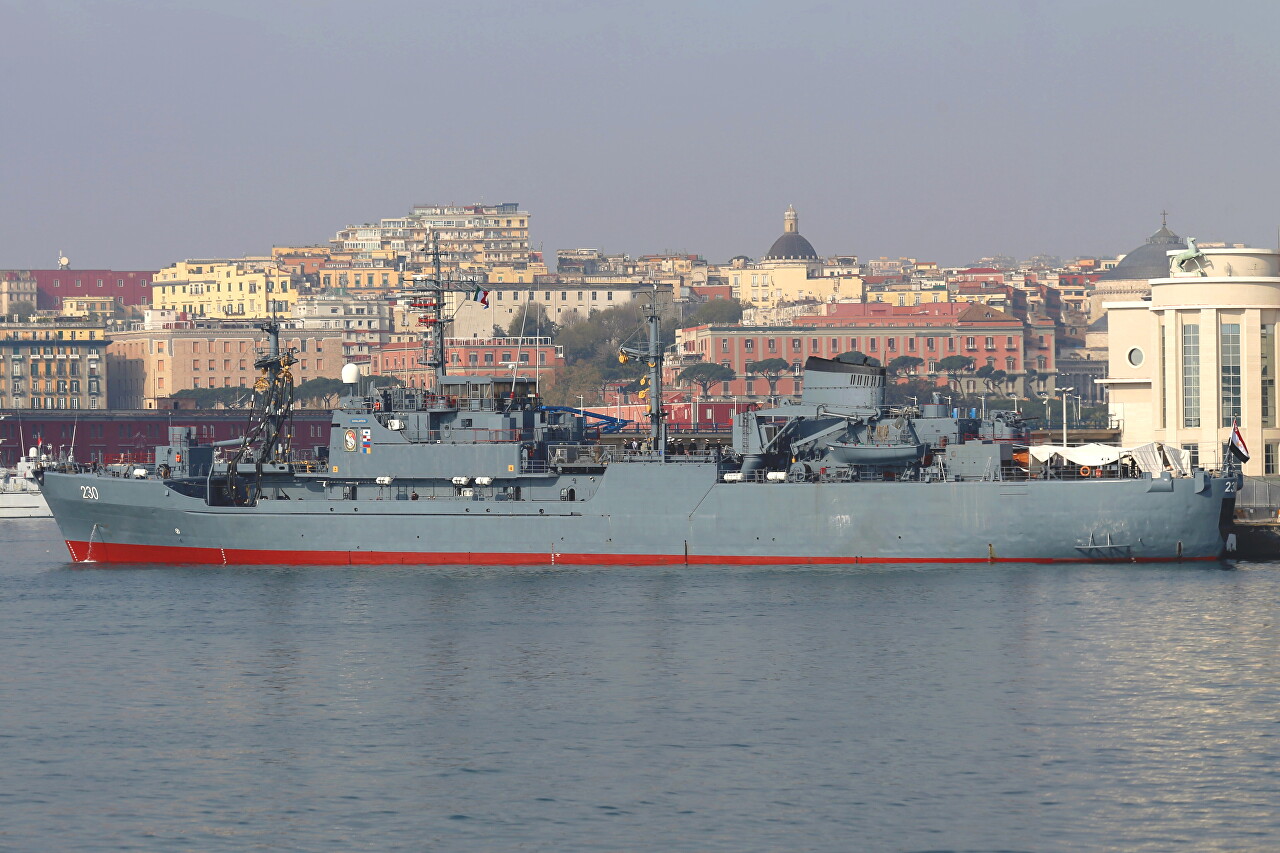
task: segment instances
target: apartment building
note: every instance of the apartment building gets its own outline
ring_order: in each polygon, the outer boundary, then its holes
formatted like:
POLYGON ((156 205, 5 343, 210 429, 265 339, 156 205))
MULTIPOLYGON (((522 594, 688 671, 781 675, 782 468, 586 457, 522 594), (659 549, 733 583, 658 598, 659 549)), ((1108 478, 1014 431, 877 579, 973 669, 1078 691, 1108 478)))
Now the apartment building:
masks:
POLYGON ((57 323, 0 323, 0 353, 4 354, 0 368, 0 406, 18 409, 106 409, 108 370, 105 355, 108 343, 102 323, 81 323, 69 321, 57 323))
POLYGON ((177 263, 156 273, 152 284, 152 308, 182 312, 193 318, 225 319, 261 319, 290 314, 299 293, 295 274, 270 258, 258 258, 189 260, 177 263))
MULTIPOLYGON (((112 409, 155 409, 158 401, 186 388, 251 388, 260 372, 254 369, 255 357, 269 346, 266 334, 254 324, 245 322, 186 321, 161 322, 158 314, 150 320, 113 333, 107 352, 107 362, 110 368, 109 401, 112 409)), ((345 361, 343 347, 344 329, 302 329, 288 322, 282 323, 281 346, 294 350, 297 363, 291 368, 296 385, 313 378, 338 378, 345 361)))
POLYGON ((392 256, 412 270, 429 270, 433 264, 433 238, 438 246, 443 269, 452 272, 468 267, 520 263, 528 260, 530 215, 514 202, 495 205, 416 205, 407 216, 379 220, 376 224, 350 225, 340 230, 330 242, 334 250, 358 259, 392 256))

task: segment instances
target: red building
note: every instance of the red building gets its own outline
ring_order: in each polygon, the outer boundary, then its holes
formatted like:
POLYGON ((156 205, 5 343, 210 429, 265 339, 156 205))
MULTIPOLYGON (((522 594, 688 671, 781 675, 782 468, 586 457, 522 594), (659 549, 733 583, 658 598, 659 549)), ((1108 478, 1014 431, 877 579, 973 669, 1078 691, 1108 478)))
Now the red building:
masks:
POLYGON ((41 310, 61 310, 63 299, 67 297, 96 297, 111 296, 121 306, 145 306, 151 303, 150 287, 156 271, 132 271, 55 269, 51 270, 29 270, 30 275, 36 279, 38 299, 36 307, 41 310))
MULTIPOLYGON (((671 381, 682 368, 698 361, 716 362, 733 370, 737 378, 720 386, 720 395, 762 398, 770 393, 768 377, 751 372, 754 364, 771 359, 783 359, 791 364, 787 374, 775 378, 777 396, 799 394, 804 360, 809 356, 828 358, 847 352, 861 352, 887 365, 902 355, 921 359, 916 376, 935 378, 941 385, 949 380, 938 362, 955 354, 972 358, 974 370, 987 366, 1011 376, 1012 391, 1025 395, 1024 381, 1029 368, 1040 374, 1055 372, 1054 327, 1051 320, 1036 318, 1026 321, 980 303, 946 302, 901 307, 882 303, 832 303, 824 306, 825 314, 797 317, 793 327, 700 326, 677 331, 677 345, 682 363, 673 367, 671 381)), ((959 376, 960 391, 981 393, 985 382, 971 371, 959 376)))

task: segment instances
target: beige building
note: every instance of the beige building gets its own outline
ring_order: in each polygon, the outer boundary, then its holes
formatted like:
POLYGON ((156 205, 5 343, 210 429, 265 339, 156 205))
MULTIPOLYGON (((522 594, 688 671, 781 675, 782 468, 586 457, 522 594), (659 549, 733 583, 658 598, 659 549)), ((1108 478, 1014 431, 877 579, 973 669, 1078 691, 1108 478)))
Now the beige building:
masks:
MULTIPOLYGON (((107 362, 111 372, 109 390, 110 407, 120 409, 156 409, 157 401, 187 388, 251 388, 260 373, 254 367, 255 356, 269 345, 265 333, 249 322, 193 322, 168 319, 164 314, 152 313, 150 322, 136 324, 131 328, 113 333, 107 352, 107 362)), ((297 364, 292 367, 295 385, 317 377, 338 378, 345 361, 343 353, 344 332, 339 329, 299 329, 285 322, 281 331, 281 346, 295 350, 297 364)))
MULTIPOLYGON (((451 338, 489 338, 496 326, 506 331, 520 308, 532 302, 540 302, 553 322, 564 323, 575 315, 585 317, 594 311, 628 303, 640 294, 652 292, 652 285, 635 282, 600 283, 568 282, 561 281, 514 287, 488 284, 488 309, 473 298, 473 291, 457 290, 445 294, 444 316, 452 319, 445 335, 451 338)), ((417 318, 422 312, 413 311, 402 301, 395 309, 395 331, 410 332, 418 329, 417 318)), ((525 329, 525 335, 537 335, 539 330, 525 329)))
POLYGON ((194 319, 262 319, 289 314, 298 294, 293 273, 277 264, 271 257, 215 260, 189 260, 175 264, 156 273, 152 285, 152 306, 156 309, 182 312, 194 319))
MULTIPOLYGON (((1156 440, 1179 446, 1191 454, 1194 462, 1209 469, 1222 463, 1222 448, 1237 420, 1253 455, 1245 469, 1246 474, 1280 474, 1280 419, 1277 412, 1277 369, 1280 365, 1276 329, 1280 316, 1280 250, 1247 248, 1203 248, 1202 257, 1149 282, 1150 301, 1111 302, 1107 306, 1109 334, 1107 386, 1111 416, 1120 424, 1122 444, 1131 445, 1156 440)), ((1170 249, 1167 259, 1179 253, 1170 249)))
POLYGON ((34 323, 0 323, 0 407, 19 409, 98 409, 107 407, 107 367, 105 354, 108 344, 102 324, 67 322, 38 322, 34 323))

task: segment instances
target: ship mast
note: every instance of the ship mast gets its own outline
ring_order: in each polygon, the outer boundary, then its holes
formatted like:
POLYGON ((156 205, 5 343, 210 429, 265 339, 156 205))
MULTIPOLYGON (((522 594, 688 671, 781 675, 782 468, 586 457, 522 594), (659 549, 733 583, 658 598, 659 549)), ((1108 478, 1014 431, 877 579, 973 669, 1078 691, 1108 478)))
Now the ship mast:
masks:
POLYGON ((646 311, 648 334, 647 348, 620 346, 619 351, 620 359, 624 361, 634 358, 643 359, 648 369, 648 417, 650 421, 650 442, 654 450, 665 456, 666 442, 665 419, 667 415, 663 408, 662 381, 664 354, 660 339, 660 325, 658 299, 659 289, 655 282, 646 311))
POLYGON ((438 234, 432 229, 430 237, 430 252, 432 259, 432 276, 416 275, 411 277, 412 284, 404 292, 409 301, 408 308, 415 314, 422 333, 422 354, 417 362, 432 369, 436 393, 441 393, 442 381, 447 371, 445 339, 445 327, 450 320, 444 313, 444 297, 446 292, 467 293, 468 283, 473 291, 479 291, 479 286, 476 282, 446 281, 443 277, 438 234))
POLYGON ((297 362, 294 351, 280 347, 280 325, 274 318, 257 327, 268 335, 269 345, 265 353, 260 351, 253 366, 262 372, 254 386, 257 400, 250 426, 227 465, 226 489, 232 500, 244 504, 255 503, 260 490, 264 464, 287 460, 291 449, 291 429, 294 382, 290 367, 297 362), (252 492, 237 492, 237 481, 240 464, 251 461, 255 467, 252 492))

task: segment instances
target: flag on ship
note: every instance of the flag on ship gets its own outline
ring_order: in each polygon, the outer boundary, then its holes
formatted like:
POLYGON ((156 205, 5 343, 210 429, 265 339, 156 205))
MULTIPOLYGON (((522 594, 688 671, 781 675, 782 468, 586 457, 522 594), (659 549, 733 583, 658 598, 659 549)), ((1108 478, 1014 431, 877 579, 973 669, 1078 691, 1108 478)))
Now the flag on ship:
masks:
POLYGON ((478 301, 486 310, 489 306, 488 298, 490 291, 482 289, 477 283, 472 295, 472 301, 478 301))
POLYGON ((1233 421, 1231 439, 1230 437, 1229 448, 1232 454, 1242 463, 1248 463, 1250 456, 1247 447, 1239 430, 1237 423, 1233 421))

